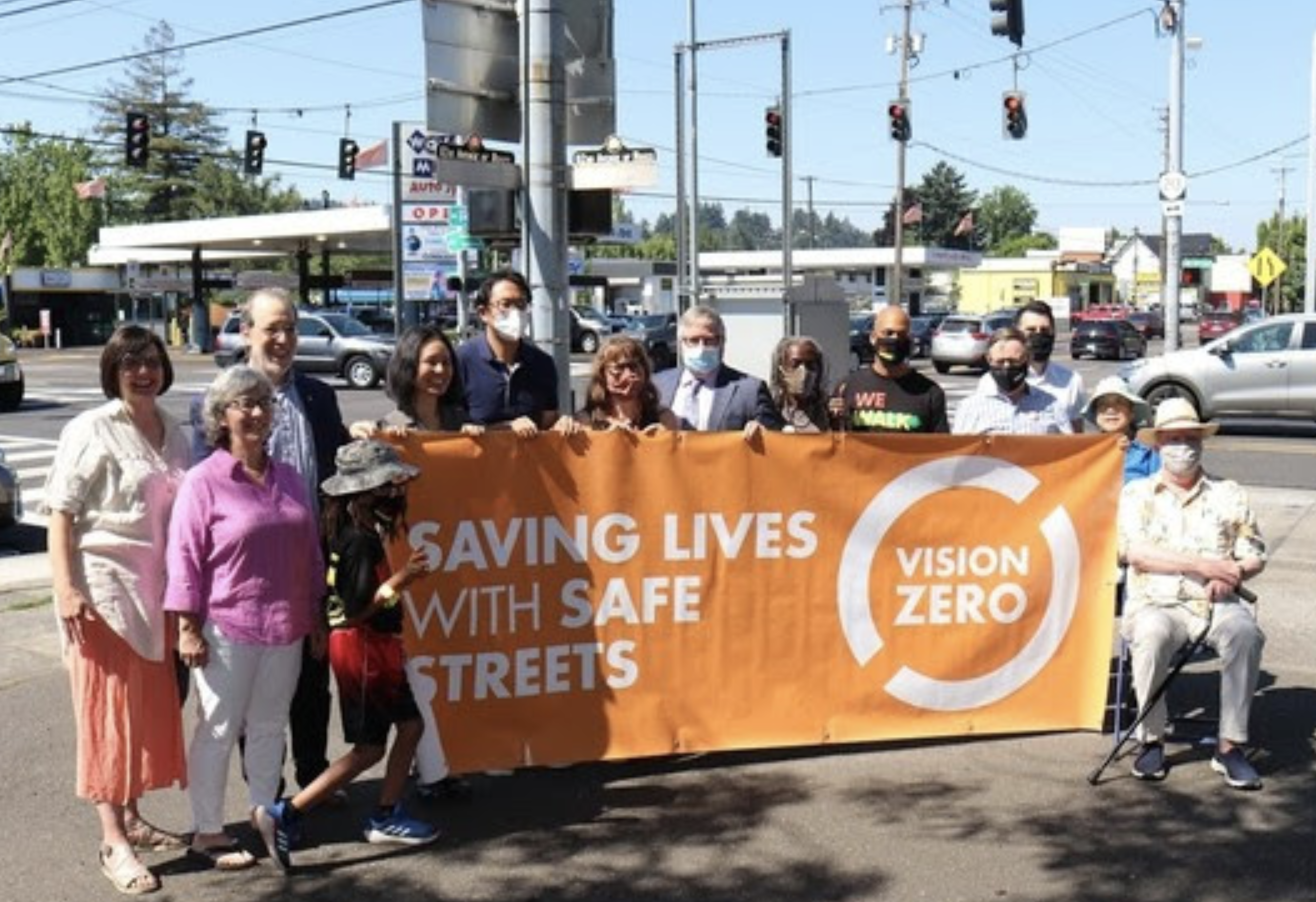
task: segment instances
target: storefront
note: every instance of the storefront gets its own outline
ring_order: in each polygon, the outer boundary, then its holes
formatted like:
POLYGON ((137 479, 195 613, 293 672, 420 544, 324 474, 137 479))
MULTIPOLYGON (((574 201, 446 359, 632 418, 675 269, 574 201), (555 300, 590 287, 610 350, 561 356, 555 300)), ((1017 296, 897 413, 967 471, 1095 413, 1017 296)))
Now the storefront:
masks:
POLYGON ((117 324, 116 300, 121 289, 119 272, 112 268, 50 269, 19 267, 10 275, 8 289, 9 331, 17 339, 28 345, 91 346, 104 344, 117 324))

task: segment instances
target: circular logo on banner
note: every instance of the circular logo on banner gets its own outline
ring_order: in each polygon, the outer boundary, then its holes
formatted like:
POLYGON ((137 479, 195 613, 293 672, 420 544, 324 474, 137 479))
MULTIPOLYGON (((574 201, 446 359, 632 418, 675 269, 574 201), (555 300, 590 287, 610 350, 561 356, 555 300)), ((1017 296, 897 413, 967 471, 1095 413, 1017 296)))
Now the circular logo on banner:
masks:
MULTIPOLYGON (((914 468, 878 493, 859 516, 846 541, 837 575, 837 604, 842 631, 855 661, 864 667, 885 645, 871 611, 870 582, 875 558, 891 528, 910 508, 936 493, 953 488, 977 488, 991 491, 1019 505, 1038 487, 1038 479, 1022 467, 1002 459, 975 455, 939 459, 914 468)), ((1012 658, 989 672, 965 679, 950 680, 929 676, 905 664, 883 687, 890 695, 914 707, 940 711, 968 710, 991 704, 1015 692, 1034 678, 1054 655, 1067 632, 1076 610, 1081 553, 1072 520, 1061 506, 1043 518, 1038 528, 1051 553, 1052 573, 1046 609, 1035 634, 1012 658)))

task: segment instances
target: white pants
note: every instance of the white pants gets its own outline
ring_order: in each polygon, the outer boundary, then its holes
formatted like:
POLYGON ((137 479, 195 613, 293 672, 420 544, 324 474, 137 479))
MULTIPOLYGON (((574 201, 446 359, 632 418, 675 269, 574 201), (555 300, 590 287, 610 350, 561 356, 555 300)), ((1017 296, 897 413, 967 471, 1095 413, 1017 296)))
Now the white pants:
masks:
POLYGON ((449 768, 442 745, 437 722, 434 713, 433 702, 438 689, 437 681, 425 670, 436 663, 431 656, 422 655, 417 657, 408 657, 406 668, 408 682, 424 723, 424 730, 415 754, 416 768, 420 783, 433 783, 449 775, 449 768))
MULTIPOLYGON (((1237 601, 1214 604, 1212 620, 1204 644, 1217 652, 1221 660, 1220 714, 1219 738, 1238 744, 1247 743, 1251 702, 1257 689, 1261 656, 1265 638, 1250 609, 1237 601)), ((1121 633, 1130 644, 1133 683, 1140 701, 1164 680, 1175 651, 1199 635, 1205 621, 1184 607, 1147 606, 1125 616, 1121 633)), ((1164 735, 1167 718, 1166 700, 1163 696, 1149 712, 1139 729, 1138 741, 1158 739, 1164 735)))
POLYGON ((280 646, 251 645, 232 642, 221 634, 211 622, 202 627, 209 651, 207 664, 195 673, 198 719, 188 757, 189 795, 197 833, 219 833, 224 827, 224 802, 232 750, 239 737, 245 734, 244 768, 251 806, 272 804, 276 799, 283 764, 284 736, 301 665, 302 639, 280 646))

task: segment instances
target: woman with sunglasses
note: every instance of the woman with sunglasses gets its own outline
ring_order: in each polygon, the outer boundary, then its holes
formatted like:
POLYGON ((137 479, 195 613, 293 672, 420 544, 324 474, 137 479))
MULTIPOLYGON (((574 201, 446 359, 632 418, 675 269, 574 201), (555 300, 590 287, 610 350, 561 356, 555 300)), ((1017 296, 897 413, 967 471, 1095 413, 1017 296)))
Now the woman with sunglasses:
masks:
POLYGON ((76 417, 63 430, 45 491, 54 595, 70 677, 77 734, 76 794, 95 805, 101 826, 100 869, 121 893, 136 895, 159 890, 159 879, 137 858, 136 851, 182 848, 182 840, 147 823, 138 813, 138 800, 147 790, 185 784, 186 769, 172 648, 163 601, 165 586, 164 538, 178 488, 189 461, 188 441, 179 423, 156 402, 172 383, 173 370, 161 338, 144 327, 129 324, 116 330, 101 353, 101 387, 109 401, 76 417))
POLYGON ((673 412, 661 406, 658 391, 652 380, 652 368, 643 344, 631 336, 619 335, 608 339, 595 355, 584 407, 572 417, 561 417, 552 428, 567 435, 586 430, 622 430, 650 432, 663 429, 680 430, 680 422, 673 412))

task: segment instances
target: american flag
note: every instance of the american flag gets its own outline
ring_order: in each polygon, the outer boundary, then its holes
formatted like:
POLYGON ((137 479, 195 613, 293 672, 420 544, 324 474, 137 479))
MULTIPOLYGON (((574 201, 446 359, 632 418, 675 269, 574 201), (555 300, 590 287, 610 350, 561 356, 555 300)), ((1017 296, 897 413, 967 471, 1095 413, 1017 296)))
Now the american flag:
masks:
POLYGON ((908 225, 912 225, 921 222, 923 216, 923 212, 921 202, 912 205, 906 209, 902 217, 903 224, 908 225))
POLYGON ((959 237, 971 233, 974 228, 974 218, 971 210, 965 213, 956 226, 953 233, 954 237, 959 237))
POLYGON ((383 140, 360 151, 356 158, 356 170, 385 167, 389 164, 388 153, 388 140, 383 140))

